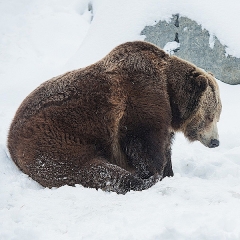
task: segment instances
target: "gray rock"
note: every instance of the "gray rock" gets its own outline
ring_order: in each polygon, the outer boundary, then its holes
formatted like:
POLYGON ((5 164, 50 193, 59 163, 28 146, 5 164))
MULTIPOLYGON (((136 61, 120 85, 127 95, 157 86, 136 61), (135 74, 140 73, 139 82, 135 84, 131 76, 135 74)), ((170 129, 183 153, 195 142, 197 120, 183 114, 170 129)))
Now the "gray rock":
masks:
POLYGON ((217 79, 229 84, 240 84, 240 58, 233 57, 226 54, 226 46, 223 46, 218 39, 214 36, 210 36, 209 32, 205 29, 202 29, 202 26, 196 23, 196 22, 185 17, 181 17, 180 18, 178 14, 173 16, 172 20, 169 23, 165 21, 159 21, 156 25, 152 26, 146 26, 141 33, 141 34, 146 36, 145 40, 154 44, 162 48, 164 48, 168 42, 172 42, 175 41, 180 43, 180 48, 174 49, 174 54, 184 59, 193 63, 199 67, 213 73, 217 79))

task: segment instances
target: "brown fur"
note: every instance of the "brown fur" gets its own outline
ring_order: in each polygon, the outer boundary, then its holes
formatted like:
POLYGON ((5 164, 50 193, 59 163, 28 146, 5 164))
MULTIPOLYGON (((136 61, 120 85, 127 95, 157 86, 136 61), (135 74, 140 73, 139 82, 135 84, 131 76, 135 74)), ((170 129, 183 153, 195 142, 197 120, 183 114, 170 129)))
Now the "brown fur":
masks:
POLYGON ((204 130, 208 128, 207 119, 219 117, 221 106, 217 84, 213 77, 187 62, 176 57, 171 57, 162 50, 151 44, 144 42, 128 42, 115 48, 104 58, 98 62, 86 68, 73 71, 47 81, 41 85, 26 98, 18 109, 9 131, 8 146, 12 159, 20 169, 42 185, 48 187, 58 187, 66 184, 70 185, 79 184, 89 187, 122 193, 132 190, 141 190, 149 188, 158 180, 166 176, 173 176, 171 161, 171 143, 173 136, 173 131, 182 131, 191 140, 197 140, 199 122, 204 121, 204 130), (195 116, 201 116, 198 121, 195 116))

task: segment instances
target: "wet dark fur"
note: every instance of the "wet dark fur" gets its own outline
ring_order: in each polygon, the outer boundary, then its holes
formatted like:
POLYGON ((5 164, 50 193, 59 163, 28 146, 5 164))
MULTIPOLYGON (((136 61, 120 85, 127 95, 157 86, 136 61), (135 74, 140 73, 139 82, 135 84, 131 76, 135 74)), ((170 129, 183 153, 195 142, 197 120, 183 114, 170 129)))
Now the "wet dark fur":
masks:
POLYGON ((125 193, 131 190, 142 190, 150 187, 165 176, 173 176, 171 160, 171 144, 173 136, 173 131, 179 131, 184 123, 194 112, 207 83, 199 77, 202 73, 194 66, 178 58, 169 56, 162 50, 151 44, 143 42, 128 42, 117 47, 104 58, 98 62, 86 68, 73 71, 52 79, 42 84, 25 99, 19 108, 14 118, 9 132, 8 145, 9 151, 13 160, 21 170, 45 187, 59 187, 66 184, 70 185, 79 184, 88 187, 121 193, 125 193))

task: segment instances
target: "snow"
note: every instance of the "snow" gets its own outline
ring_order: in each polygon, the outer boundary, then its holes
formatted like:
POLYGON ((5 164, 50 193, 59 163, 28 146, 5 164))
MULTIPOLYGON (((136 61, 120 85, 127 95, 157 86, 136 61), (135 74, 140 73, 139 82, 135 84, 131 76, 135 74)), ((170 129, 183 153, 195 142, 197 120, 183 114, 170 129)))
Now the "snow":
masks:
POLYGON ((120 43, 133 40, 143 40, 144 36, 139 35, 145 25, 152 25, 161 19, 169 21, 172 14, 178 13, 196 21, 209 31, 211 38, 208 43, 212 44, 215 36, 227 47, 227 53, 240 57, 240 34, 238 30, 240 2, 236 0, 204 0, 200 1, 182 0, 137 0, 96 0, 92 1, 82 0, 21 0, 0 1, 0 152, 0 239, 41 239, 185 239, 240 239, 240 130, 239 126, 240 116, 239 108, 240 96, 240 85, 231 86, 218 81, 220 87, 223 109, 219 125, 220 147, 213 149, 206 148, 197 142, 189 144, 182 134, 177 134, 173 147, 172 159, 175 176, 171 178, 166 178, 151 188, 141 192, 132 192, 122 195, 89 189, 78 186, 74 188, 66 186, 56 189, 45 189, 21 172, 10 159, 6 146, 7 133, 12 117, 23 99, 42 82, 65 71, 85 66, 98 60, 120 43), (92 4, 93 10, 88 10, 92 4))
POLYGON ((180 49, 180 43, 176 42, 177 41, 173 41, 171 42, 167 42, 163 48, 164 52, 165 51, 170 55, 174 55, 174 52, 180 49))

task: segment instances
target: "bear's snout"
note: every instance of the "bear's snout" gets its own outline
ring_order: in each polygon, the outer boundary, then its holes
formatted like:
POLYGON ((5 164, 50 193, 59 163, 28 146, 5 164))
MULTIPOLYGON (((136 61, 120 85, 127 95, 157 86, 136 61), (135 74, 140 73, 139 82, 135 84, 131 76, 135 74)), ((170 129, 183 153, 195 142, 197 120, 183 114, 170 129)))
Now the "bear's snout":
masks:
POLYGON ((219 140, 215 139, 212 139, 210 143, 209 148, 214 148, 219 146, 219 140))

